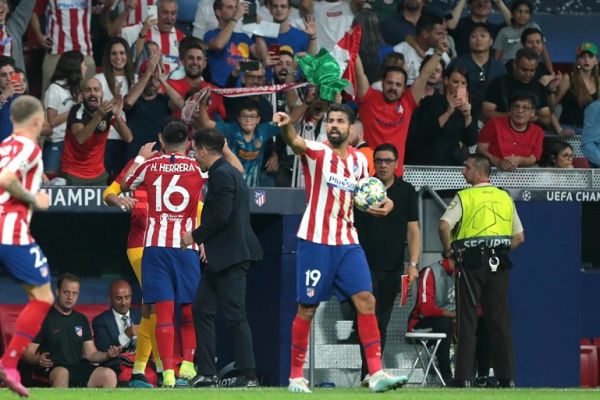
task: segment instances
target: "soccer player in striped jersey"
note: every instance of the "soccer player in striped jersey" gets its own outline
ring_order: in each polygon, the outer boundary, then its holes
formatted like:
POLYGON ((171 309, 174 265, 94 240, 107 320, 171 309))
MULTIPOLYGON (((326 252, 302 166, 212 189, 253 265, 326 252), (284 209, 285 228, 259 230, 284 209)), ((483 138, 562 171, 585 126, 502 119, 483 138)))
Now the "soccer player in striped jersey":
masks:
MULTIPOLYGON (((353 197, 355 186, 360 179, 368 176, 368 164, 365 156, 348 145, 349 134, 355 119, 353 111, 345 105, 331 104, 325 119, 327 139, 324 143, 306 140, 297 135, 288 115, 280 112, 274 115, 273 122, 281 127, 284 140, 301 159, 304 172, 308 203, 298 231, 299 240, 296 260, 297 294, 298 310, 292 325, 291 370, 288 391, 309 393, 308 382, 302 374, 308 343, 310 324, 320 302, 326 300, 333 294, 341 301, 351 299, 358 312, 358 333, 365 352, 370 376, 369 386, 372 391, 381 392, 399 387, 408 380, 406 376, 392 376, 383 371, 381 360, 380 334, 375 313, 375 299, 372 293, 371 277, 364 252, 359 243, 353 220, 353 197)), ((386 216, 393 208, 393 202, 387 197, 380 207, 372 207, 367 211, 374 216, 386 216)))
POLYGON ((17 365, 26 347, 37 334, 46 315, 54 300, 50 284, 50 273, 46 257, 29 233, 29 226, 33 210, 46 210, 49 206, 49 198, 46 192, 40 190, 43 172, 41 152, 37 142, 45 121, 44 109, 40 101, 30 96, 21 96, 12 103, 10 114, 14 133, 0 144, 0 261, 23 287, 28 294, 29 302, 16 320, 15 332, 0 361, 0 379, 10 390, 24 397, 28 396, 28 391, 21 383, 17 365))
POLYGON ((172 120, 165 127, 159 137, 165 154, 159 155, 152 149, 154 143, 143 145, 121 185, 122 191, 145 189, 148 196, 148 212, 142 260, 142 282, 144 303, 156 305, 156 337, 158 349, 163 363, 163 387, 174 387, 176 383, 174 368, 174 302, 182 304, 182 322, 181 326, 183 354, 184 360, 180 369, 180 378, 191 379, 196 375, 193 363, 193 352, 195 348, 195 336, 191 303, 193 303, 200 277, 199 255, 197 245, 181 250, 180 245, 182 233, 198 227, 198 203, 204 181, 196 161, 185 156, 188 137, 188 127, 180 120, 172 120))

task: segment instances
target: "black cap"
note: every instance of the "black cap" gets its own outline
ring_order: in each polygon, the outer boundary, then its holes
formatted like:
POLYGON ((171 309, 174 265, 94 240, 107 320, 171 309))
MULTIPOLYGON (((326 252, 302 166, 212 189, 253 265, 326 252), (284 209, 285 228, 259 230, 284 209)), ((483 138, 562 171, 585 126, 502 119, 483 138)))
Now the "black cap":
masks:
POLYGON ((491 36, 492 34, 492 32, 489 27, 488 24, 481 22, 474 22, 471 29, 468 35, 471 35, 475 29, 481 28, 486 30, 491 36))

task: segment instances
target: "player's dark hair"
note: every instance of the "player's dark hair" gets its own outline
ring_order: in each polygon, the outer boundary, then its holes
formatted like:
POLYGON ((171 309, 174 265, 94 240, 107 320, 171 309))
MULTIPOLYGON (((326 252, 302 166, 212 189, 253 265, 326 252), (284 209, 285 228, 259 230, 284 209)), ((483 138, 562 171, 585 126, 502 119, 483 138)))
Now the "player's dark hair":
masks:
POLYGON ((161 132, 161 137, 165 144, 170 145, 176 144, 180 144, 188 140, 188 128, 184 121, 180 119, 174 118, 168 121, 164 126, 161 132))
POLYGON ((64 281, 68 281, 73 282, 80 283, 80 278, 77 276, 73 274, 69 273, 62 273, 57 279, 56 288, 60 290, 64 281))
POLYGON ((206 128, 196 131, 193 135, 193 142, 195 148, 203 148, 208 151, 214 153, 222 154, 225 143, 225 139, 223 134, 215 128, 206 128))
POLYGON ((488 178, 491 174, 491 163, 489 159, 485 156, 481 154, 477 153, 473 153, 475 154, 471 154, 466 158, 470 158, 473 159, 475 163, 475 167, 480 171, 483 172, 488 178))
POLYGON ((529 60, 529 61, 534 60, 538 61, 538 56, 533 49, 525 47, 523 47, 517 51, 515 58, 516 63, 517 62, 523 58, 529 60))
POLYGON ((398 153, 397 149, 393 144, 389 143, 383 143, 375 148, 373 155, 374 153, 374 155, 379 152, 384 151, 390 151, 394 156, 394 158, 398 159, 398 153))
POLYGON ((32 96, 27 95, 23 95, 14 100, 11 106, 10 111, 10 118, 14 124, 20 124, 25 122, 35 115, 37 113, 43 113, 44 110, 41 102, 36 98, 32 96))
POLYGON ((241 115, 242 110, 254 110, 258 111, 259 107, 258 102, 255 100, 251 99, 247 99, 247 100, 242 101, 239 107, 238 112, 238 116, 241 115))
POLYGON ((193 49, 198 49, 202 51, 205 58, 207 56, 206 52, 206 48, 204 46, 204 42, 200 39, 193 36, 185 36, 181 41, 178 48, 180 56, 180 59, 184 59, 188 50, 193 49))
POLYGON ((15 61, 14 58, 7 56, 2 55, 1 57, 0 55, 0 68, 1 68, 8 65, 12 66, 14 69, 15 65, 15 61))
POLYGON ((418 36, 424 32, 429 32, 433 31, 435 25, 441 25, 444 23, 444 19, 440 16, 429 12, 424 12, 421 16, 417 22, 416 27, 416 31, 415 35, 418 36))
POLYGON ((356 120, 356 116, 354 112, 351 108, 344 104, 334 103, 332 103, 331 105, 330 103, 327 113, 328 116, 331 112, 340 112, 346 114, 350 124, 354 124, 356 120))

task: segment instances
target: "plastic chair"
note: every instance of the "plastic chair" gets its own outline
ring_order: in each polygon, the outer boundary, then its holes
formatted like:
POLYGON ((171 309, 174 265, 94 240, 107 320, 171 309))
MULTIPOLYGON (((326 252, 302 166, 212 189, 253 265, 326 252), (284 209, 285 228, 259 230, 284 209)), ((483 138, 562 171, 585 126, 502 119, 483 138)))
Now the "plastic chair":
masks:
POLYGON ((446 338, 446 333, 440 333, 412 331, 405 334, 405 338, 414 343, 415 347, 416 356, 408 376, 409 381, 416 367, 420 363, 423 370, 423 379, 420 386, 425 386, 428 382, 428 375, 432 367, 443 386, 447 386, 437 366, 434 361, 437 351, 442 340, 446 338), (434 341, 434 344, 431 349, 428 345, 428 341, 434 341))
POLYGON ((582 345, 580 348, 580 387, 598 387, 598 358, 597 347, 593 345, 582 345))

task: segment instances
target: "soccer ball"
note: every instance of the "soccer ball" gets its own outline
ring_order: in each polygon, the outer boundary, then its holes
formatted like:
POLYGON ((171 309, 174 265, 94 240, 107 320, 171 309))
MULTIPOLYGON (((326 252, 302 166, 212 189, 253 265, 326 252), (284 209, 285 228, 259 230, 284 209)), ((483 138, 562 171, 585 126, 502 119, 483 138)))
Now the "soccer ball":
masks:
POLYGON ((354 205, 360 210, 366 212, 370 206, 378 207, 383 202, 386 197, 386 189, 383 183, 378 179, 374 177, 368 177, 360 180, 356 186, 354 196, 354 205))

